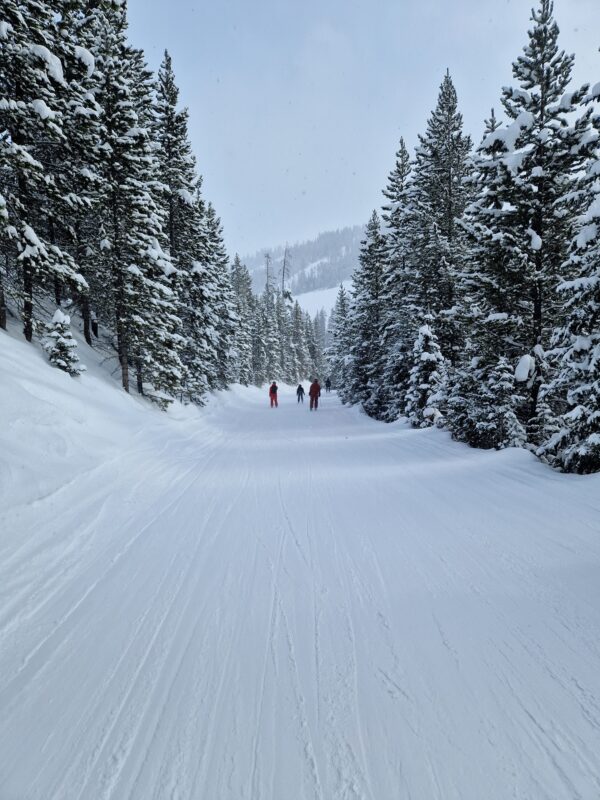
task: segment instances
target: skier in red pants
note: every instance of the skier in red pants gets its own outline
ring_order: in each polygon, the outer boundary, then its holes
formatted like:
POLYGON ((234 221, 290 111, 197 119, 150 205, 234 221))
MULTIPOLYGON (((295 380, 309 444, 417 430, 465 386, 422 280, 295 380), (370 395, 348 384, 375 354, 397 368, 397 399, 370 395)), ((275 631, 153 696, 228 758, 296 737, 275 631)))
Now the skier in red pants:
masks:
POLYGON ((317 378, 315 378, 311 385, 309 390, 310 404, 310 410, 318 410, 318 402, 321 392, 321 388, 317 378))
POLYGON ((269 389, 270 404, 271 408, 274 407, 278 407, 278 401, 277 397, 278 387, 274 380, 269 389))

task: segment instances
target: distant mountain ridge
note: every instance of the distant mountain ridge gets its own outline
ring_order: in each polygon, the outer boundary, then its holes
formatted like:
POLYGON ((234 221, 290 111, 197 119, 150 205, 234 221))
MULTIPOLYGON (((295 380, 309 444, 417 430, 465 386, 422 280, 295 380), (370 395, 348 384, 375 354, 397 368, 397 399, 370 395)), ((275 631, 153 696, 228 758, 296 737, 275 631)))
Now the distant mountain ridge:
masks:
MULTIPOLYGON (((288 246, 288 257, 286 285, 295 296, 319 289, 328 289, 336 286, 350 278, 358 263, 360 243, 364 236, 364 226, 356 225, 333 231, 322 232, 314 239, 288 246)), ((266 279, 265 254, 271 255, 271 267, 273 279, 281 282, 281 271, 284 259, 285 245, 272 248, 267 248, 242 259, 252 275, 255 288, 260 291, 266 279)))

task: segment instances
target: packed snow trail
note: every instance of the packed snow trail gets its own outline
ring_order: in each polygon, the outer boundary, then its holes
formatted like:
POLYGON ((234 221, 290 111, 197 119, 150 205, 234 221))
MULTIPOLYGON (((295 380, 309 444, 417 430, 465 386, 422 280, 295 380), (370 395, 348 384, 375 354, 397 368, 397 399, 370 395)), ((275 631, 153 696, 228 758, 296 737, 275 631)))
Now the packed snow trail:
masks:
POLYGON ((453 443, 445 433, 378 424, 326 394, 317 413, 297 405, 291 389, 281 389, 279 409, 268 409, 267 390, 239 389, 218 396, 207 410, 160 415, 89 375, 80 382, 39 365, 41 380, 27 379, 20 344, 10 365, 8 397, 15 397, 4 439, 0 528, 0 792, 1 800, 304 800, 508 800, 598 800, 600 791, 600 480, 556 474, 522 451, 479 452, 453 443))

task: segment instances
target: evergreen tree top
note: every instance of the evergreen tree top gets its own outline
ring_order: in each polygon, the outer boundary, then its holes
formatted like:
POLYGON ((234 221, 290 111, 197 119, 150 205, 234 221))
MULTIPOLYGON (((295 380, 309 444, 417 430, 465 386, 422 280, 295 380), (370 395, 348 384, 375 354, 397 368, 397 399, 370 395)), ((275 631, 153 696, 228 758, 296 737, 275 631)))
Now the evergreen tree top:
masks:
POLYGON ((492 108, 490 113, 490 117, 484 120, 484 137, 495 132, 501 126, 501 122, 497 119, 494 108, 492 108))
POLYGON ((361 249, 359 257, 360 266, 363 270, 371 265, 376 263, 379 265, 383 260, 385 241, 381 231, 381 225, 380 218, 376 210, 374 209, 365 229, 365 238, 361 243, 361 249))
POLYGON ((518 82, 520 88, 504 87, 503 92, 502 103, 509 117, 514 120, 524 111, 529 111, 544 122, 552 105, 560 101, 570 81, 574 62, 574 56, 565 54, 558 46, 559 28, 553 15, 553 0, 540 0, 537 10, 533 8, 531 18, 534 25, 528 32, 528 41, 523 49, 523 53, 513 63, 513 76, 518 82))
MULTIPOLYGON (((402 136, 399 142, 399 147, 396 153, 396 160, 394 168, 389 174, 387 186, 383 191, 384 196, 393 204, 399 202, 403 192, 406 188, 409 175, 411 171, 411 159, 402 136)), ((390 206, 384 206, 384 210, 389 210, 390 206)))
POLYGON ((375 210, 373 210, 370 218, 367 224, 366 229, 366 241, 373 237, 373 235, 379 232, 380 228, 380 218, 378 212, 375 210))
POLYGON ((458 110, 458 96, 448 69, 440 86, 436 107, 432 112, 427 124, 426 134, 419 137, 421 147, 418 149, 427 151, 432 148, 439 148, 441 144, 451 139, 456 138, 455 144, 462 140, 467 153, 471 146, 471 137, 462 135, 463 119, 462 115, 458 110))

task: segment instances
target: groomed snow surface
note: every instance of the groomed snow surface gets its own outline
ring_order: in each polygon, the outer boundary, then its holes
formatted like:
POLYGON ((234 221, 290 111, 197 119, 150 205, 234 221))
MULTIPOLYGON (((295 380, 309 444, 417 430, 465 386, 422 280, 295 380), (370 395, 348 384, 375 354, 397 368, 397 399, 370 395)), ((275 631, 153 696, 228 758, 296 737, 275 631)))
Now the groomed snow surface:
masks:
POLYGON ((0 463, 0 797, 4 800, 313 800, 597 800, 600 795, 600 476, 576 477, 554 473, 523 451, 481 452, 453 443, 444 432, 378 424, 326 395, 317 414, 296 405, 291 389, 282 389, 279 409, 268 409, 266 391, 237 388, 214 398, 205 410, 177 408, 165 415, 122 393, 95 368, 77 380, 47 366, 37 351, 0 333, 2 445, 0 463))

